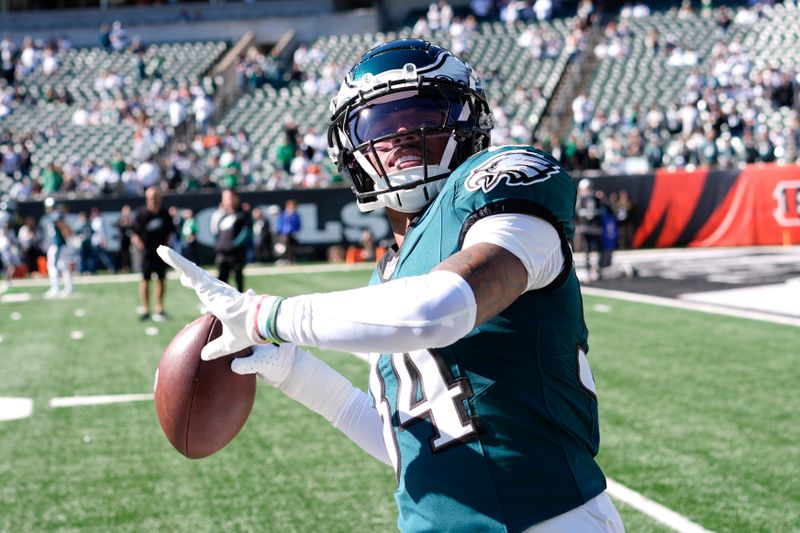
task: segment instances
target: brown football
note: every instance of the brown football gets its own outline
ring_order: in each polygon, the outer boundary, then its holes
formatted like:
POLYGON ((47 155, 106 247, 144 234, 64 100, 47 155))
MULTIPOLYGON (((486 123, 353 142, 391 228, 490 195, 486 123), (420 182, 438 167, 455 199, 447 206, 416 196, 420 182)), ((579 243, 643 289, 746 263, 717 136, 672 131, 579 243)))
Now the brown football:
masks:
POLYGON ((234 438, 245 424, 254 403, 256 388, 256 375, 238 375, 230 370, 231 359, 252 354, 251 348, 211 361, 201 361, 200 354, 203 347, 221 334, 222 324, 213 315, 204 315, 184 327, 171 341, 163 353, 156 372, 154 397, 157 415, 163 431, 170 443, 184 456, 194 459, 206 457, 220 450, 234 438))

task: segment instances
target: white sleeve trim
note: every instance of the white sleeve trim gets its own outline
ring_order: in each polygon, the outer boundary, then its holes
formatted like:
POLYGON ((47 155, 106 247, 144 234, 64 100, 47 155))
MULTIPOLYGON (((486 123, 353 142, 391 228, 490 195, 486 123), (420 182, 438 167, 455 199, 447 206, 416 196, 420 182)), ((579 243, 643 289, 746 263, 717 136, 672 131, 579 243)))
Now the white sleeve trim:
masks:
POLYGON ((478 220, 467 232, 462 246, 462 250, 477 243, 489 243, 502 247, 517 257, 525 266, 528 276, 526 291, 543 288, 553 282, 561 272, 564 266, 564 257, 558 232, 551 224, 539 217, 518 213, 504 213, 489 216, 478 220))
MULTIPOLYGON (((436 271, 423 275, 398 279, 381 284, 352 290, 313 294, 287 298, 281 303, 276 322, 278 336, 282 339, 300 344, 353 352, 393 353, 448 346, 464 336, 474 328, 477 310, 474 294, 466 281, 454 272, 436 271)), ((259 324, 266 322, 259 317, 259 324)))

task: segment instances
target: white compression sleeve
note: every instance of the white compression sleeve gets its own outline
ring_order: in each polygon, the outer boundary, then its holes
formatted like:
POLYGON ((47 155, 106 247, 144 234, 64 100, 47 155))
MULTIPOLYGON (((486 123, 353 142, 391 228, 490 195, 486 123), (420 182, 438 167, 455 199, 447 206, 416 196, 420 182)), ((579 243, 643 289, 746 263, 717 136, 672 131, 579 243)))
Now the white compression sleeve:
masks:
POLYGON ((528 274, 528 290, 543 288, 555 280, 563 268, 565 259, 561 246, 561 240, 555 228, 542 218, 518 213, 490 215, 478 221, 467 231, 462 247, 463 248, 482 242, 498 245, 515 255, 524 265, 528 274))
POLYGON ((378 413, 371 404, 367 394, 353 386, 349 380, 310 353, 292 344, 286 343, 277 348, 282 354, 276 360, 292 361, 290 368, 278 371, 279 384, 265 377, 266 381, 280 389, 290 398, 302 404, 322 416, 365 451, 387 465, 392 465, 383 441, 382 422, 378 413))
MULTIPOLYGON (((304 345, 309 345, 351 352, 405 352, 420 349, 448 346, 465 335, 475 326, 476 304, 473 292, 465 280, 455 273, 444 271, 435 271, 424 275, 398 279, 378 285, 351 290, 298 296, 283 300, 275 322, 278 336, 282 339, 304 345)), ((259 316, 259 325, 266 322, 259 316)), ((261 313, 270 312, 262 308, 261 313)))
POLYGON ((365 451, 388 466, 393 466, 384 443, 382 422, 378 413, 371 403, 367 394, 359 389, 353 388, 347 402, 340 412, 333 425, 365 451))

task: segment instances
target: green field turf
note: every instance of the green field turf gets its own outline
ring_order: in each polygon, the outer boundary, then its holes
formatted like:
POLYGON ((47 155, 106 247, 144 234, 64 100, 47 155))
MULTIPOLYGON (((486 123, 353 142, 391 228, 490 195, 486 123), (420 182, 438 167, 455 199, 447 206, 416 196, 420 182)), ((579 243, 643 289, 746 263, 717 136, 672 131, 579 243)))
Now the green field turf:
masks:
MULTIPOLYGON (((195 295, 170 280, 167 299, 170 322, 140 324, 135 309, 138 303, 136 283, 78 285, 73 298, 48 302, 39 298, 45 287, 12 289, 34 295, 30 302, 0 303, 0 396, 33 397, 35 414, 28 419, 0 422, 0 531, 363 531, 394 531, 393 475, 389 469, 363 453, 322 419, 261 382, 253 414, 240 435, 220 453, 200 461, 187 460, 174 451, 161 433, 151 401, 54 409, 47 406, 48 399, 62 396, 144 393, 152 391, 153 374, 163 347, 182 326, 197 316, 195 295), (158 327, 156 336, 145 335, 145 327, 158 327), (72 331, 83 331, 83 339, 72 340, 72 331)), ((800 442, 797 350, 798 330, 793 327, 587 296, 585 300, 591 347, 590 358, 600 394, 602 449, 599 459, 609 477, 714 531, 800 531, 800 442)), ((351 287, 366 283, 368 271, 248 277, 248 284, 257 290, 287 295, 351 287)), ((349 354, 319 351, 319 355, 363 388, 367 381, 367 365, 349 354)), ((630 507, 618 504, 629 532, 670 530, 630 507)))

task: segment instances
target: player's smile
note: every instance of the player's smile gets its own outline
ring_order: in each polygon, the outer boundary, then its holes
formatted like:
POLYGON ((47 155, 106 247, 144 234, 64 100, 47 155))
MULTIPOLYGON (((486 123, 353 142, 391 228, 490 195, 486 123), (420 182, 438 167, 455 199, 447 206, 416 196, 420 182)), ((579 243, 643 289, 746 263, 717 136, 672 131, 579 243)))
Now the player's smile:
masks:
POLYGON ((386 169, 403 169, 422 165, 423 159, 422 148, 419 146, 403 146, 389 153, 389 156, 385 162, 386 169))

